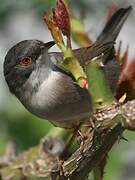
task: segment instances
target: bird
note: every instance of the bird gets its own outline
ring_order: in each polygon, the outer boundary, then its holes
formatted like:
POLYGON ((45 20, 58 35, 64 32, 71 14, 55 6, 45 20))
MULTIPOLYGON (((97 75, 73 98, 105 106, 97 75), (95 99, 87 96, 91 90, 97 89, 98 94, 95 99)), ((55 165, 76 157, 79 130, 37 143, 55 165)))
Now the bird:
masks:
MULTIPOLYGON (((4 73, 5 79, 9 88, 10 92, 15 95, 27 110, 33 114, 41 118, 46 119, 53 124, 60 127, 65 128, 72 128, 86 121, 90 117, 92 110, 91 97, 87 89, 82 88, 76 84, 73 76, 68 72, 58 66, 57 63, 63 58, 63 54, 59 52, 49 52, 50 48, 55 44, 54 41, 52 41, 45 43, 39 40, 33 39, 31 40, 24 40, 18 43, 11 48, 7 53, 5 57, 4 64, 4 73)), ((93 45, 88 47, 84 47, 73 50, 73 53, 80 63, 81 66, 84 67, 86 62, 91 59, 100 55, 104 53, 105 58, 103 69, 106 78, 108 82, 113 94, 119 77, 120 70, 120 66, 118 62, 115 57, 114 43, 124 23, 132 10, 132 6, 130 6, 126 8, 121 8, 117 10, 107 23, 102 31, 93 45)))

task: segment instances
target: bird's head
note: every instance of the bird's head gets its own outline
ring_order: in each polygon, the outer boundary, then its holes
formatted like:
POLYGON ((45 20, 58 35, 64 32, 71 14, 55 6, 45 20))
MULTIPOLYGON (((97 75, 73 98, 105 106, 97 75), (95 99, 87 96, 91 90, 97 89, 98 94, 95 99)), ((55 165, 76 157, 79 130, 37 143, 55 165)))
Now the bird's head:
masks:
POLYGON ((48 49, 54 45, 54 43, 53 41, 46 43, 43 42, 38 40, 25 40, 18 43, 9 50, 5 58, 4 65, 4 75, 9 88, 12 93, 15 94, 17 89, 22 87, 22 85, 26 82, 33 71, 37 68, 43 63, 47 65, 48 57, 47 59, 48 54, 47 56, 48 49))

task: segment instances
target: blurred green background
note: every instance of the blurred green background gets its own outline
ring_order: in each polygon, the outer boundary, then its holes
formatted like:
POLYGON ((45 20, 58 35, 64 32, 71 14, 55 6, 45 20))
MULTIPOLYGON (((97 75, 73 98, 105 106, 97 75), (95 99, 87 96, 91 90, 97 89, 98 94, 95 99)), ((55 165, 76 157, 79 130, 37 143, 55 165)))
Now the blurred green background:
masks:
MULTIPOLYGON (((19 41, 26 39, 39 39, 43 41, 47 41, 52 40, 51 36, 43 22, 42 18, 45 11, 47 11, 54 6, 55 0, 30 0, 32 1, 24 0, 0 0, 0 150, 1 154, 4 150, 5 146, 8 142, 15 142, 17 145, 20 151, 24 150, 39 143, 40 138, 44 136, 48 132, 52 125, 46 121, 38 118, 32 115, 24 109, 24 107, 20 104, 16 98, 9 93, 7 86, 4 80, 3 73, 3 65, 4 57, 8 49, 13 45, 19 41)), ((135 180, 135 142, 134 144, 135 137, 135 133, 131 132, 125 132, 125 137, 130 141, 128 142, 120 141, 120 143, 116 144, 109 156, 105 174, 107 180, 135 180)), ((134 6, 134 1, 119 0, 115 1, 109 0, 70 0, 71 5, 78 16, 83 18, 86 30, 94 40, 100 32, 103 27, 105 19, 108 9, 112 4, 112 3, 120 6, 131 4, 134 6)), ((135 43, 133 37, 135 29, 135 24, 134 20, 135 16, 133 12, 123 29, 119 37, 123 42, 124 46, 130 43, 130 57, 135 56, 134 47, 135 43)))

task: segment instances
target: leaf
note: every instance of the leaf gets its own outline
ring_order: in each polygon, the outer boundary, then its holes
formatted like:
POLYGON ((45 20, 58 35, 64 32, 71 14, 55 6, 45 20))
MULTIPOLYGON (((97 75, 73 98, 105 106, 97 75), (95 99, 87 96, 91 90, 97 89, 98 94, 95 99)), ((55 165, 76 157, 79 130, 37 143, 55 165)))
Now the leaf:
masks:
POLYGON ((64 43, 62 35, 56 23, 52 17, 49 17, 47 13, 45 13, 44 18, 45 23, 46 23, 49 30, 50 30, 54 40, 56 43, 60 48, 63 47, 64 43))

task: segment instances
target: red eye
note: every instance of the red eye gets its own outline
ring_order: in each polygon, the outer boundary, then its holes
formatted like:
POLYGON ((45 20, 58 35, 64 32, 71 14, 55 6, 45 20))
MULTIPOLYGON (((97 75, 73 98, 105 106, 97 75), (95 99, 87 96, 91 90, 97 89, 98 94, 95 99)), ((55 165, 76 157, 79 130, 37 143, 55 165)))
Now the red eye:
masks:
POLYGON ((21 59, 19 63, 22 65, 25 65, 26 66, 31 64, 32 63, 32 59, 29 57, 25 57, 21 59))

